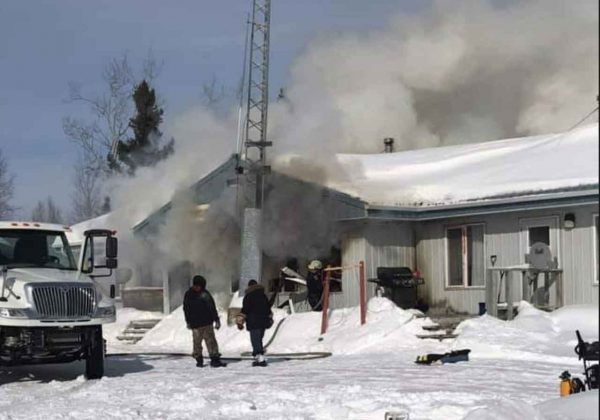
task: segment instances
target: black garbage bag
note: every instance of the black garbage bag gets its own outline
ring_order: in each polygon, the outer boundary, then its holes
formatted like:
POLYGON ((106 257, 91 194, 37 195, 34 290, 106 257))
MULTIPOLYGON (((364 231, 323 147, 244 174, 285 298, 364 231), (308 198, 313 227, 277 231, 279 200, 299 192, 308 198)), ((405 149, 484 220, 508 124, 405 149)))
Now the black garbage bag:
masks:
POLYGON ((437 362, 443 363, 453 363, 465 361, 469 360, 468 356, 470 352, 470 349, 462 349, 449 352, 442 354, 436 354, 434 353, 423 355, 418 356, 415 363, 419 364, 430 365, 437 362))

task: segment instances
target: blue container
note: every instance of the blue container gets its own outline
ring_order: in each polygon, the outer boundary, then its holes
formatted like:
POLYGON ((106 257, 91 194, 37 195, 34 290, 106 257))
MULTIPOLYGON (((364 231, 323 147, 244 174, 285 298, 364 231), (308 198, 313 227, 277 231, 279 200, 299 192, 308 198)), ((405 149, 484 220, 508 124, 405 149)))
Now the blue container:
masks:
POLYGON ((486 313, 486 306, 485 302, 479 302, 479 314, 480 316, 486 313))

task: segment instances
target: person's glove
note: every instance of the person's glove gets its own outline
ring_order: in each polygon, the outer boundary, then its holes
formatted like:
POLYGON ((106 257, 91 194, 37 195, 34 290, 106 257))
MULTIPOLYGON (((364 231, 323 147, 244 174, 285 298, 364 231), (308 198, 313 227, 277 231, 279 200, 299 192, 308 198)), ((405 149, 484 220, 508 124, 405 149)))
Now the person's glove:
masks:
POLYGON ((244 328, 245 316, 242 314, 238 314, 236 317, 236 323, 239 330, 241 330, 244 328))
POLYGON ((221 326, 220 320, 218 318, 215 322, 214 328, 217 330, 219 330, 221 326))

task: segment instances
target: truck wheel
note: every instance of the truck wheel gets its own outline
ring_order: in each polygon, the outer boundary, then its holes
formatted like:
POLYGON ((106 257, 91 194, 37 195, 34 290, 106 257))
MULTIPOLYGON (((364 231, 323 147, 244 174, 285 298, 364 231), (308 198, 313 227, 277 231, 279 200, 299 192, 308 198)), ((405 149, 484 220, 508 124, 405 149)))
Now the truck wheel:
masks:
POLYGON ((85 375, 87 379, 99 379, 103 377, 104 371, 104 344, 102 336, 102 327, 100 326, 93 331, 86 361, 86 370, 85 375))

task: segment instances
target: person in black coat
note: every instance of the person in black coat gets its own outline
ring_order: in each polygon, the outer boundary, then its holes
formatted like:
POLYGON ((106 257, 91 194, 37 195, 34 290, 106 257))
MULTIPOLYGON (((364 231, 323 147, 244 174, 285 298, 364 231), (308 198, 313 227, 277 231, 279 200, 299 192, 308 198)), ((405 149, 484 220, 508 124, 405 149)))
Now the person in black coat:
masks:
POLYGON ((205 341, 211 361, 210 365, 213 367, 219 367, 226 366, 220 359, 219 349, 213 328, 213 322, 216 329, 220 329, 220 321, 212 295, 206 289, 206 280, 203 276, 197 275, 193 277, 193 286, 185 293, 183 305, 185 320, 188 328, 192 330, 193 338, 193 356, 197 362, 196 366, 203 367, 202 345, 202 341, 205 341))
POLYGON ((255 359, 252 366, 267 366, 264 356, 264 350, 262 341, 264 336, 265 330, 271 327, 273 323, 272 312, 263 286, 258 284, 255 280, 250 280, 243 299, 241 312, 236 319, 239 329, 243 328, 244 322, 250 334, 250 338, 253 350, 252 354, 255 359))

